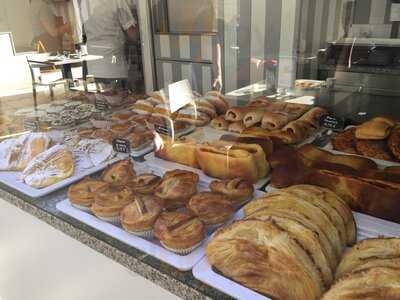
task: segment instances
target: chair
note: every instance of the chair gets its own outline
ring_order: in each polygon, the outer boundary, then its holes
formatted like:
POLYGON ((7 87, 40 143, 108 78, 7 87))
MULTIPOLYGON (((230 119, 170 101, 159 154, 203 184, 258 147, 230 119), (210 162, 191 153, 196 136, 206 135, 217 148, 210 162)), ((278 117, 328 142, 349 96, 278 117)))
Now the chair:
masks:
POLYGON ((52 65, 44 63, 32 62, 30 62, 27 56, 27 60, 31 76, 32 82, 33 97, 35 108, 37 105, 37 87, 40 86, 45 86, 49 87, 51 100, 54 100, 54 87, 60 85, 64 85, 64 88, 67 93, 68 89, 69 91, 68 80, 62 79, 60 79, 52 81, 44 81, 41 72, 41 68, 47 68, 52 67, 52 65))

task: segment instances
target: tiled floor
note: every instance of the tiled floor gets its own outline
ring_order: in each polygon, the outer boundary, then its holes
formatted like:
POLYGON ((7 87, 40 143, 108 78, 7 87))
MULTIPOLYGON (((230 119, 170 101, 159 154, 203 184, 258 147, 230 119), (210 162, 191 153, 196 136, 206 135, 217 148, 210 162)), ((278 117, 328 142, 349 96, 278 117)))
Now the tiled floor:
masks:
POLYGON ((127 299, 154 300, 177 300, 178 298, 142 277, 126 269, 109 259, 6 202, 0 198, 0 300, 19 300, 23 299, 36 300, 104 300, 108 299, 123 300, 127 299))

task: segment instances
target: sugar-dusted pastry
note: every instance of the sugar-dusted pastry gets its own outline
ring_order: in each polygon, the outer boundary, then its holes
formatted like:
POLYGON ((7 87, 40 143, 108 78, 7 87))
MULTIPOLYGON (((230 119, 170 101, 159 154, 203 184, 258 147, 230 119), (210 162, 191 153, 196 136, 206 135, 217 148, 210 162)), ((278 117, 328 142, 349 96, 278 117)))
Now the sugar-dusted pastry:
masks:
POLYGON ((35 188, 43 188, 54 184, 67 178, 71 177, 74 173, 75 168, 74 161, 71 151, 65 146, 56 145, 36 156, 28 165, 23 172, 21 178, 26 184, 35 188))
POLYGON ((86 210, 90 211, 90 206, 93 204, 95 196, 98 193, 109 186, 109 184, 101 180, 93 179, 88 177, 75 184, 71 185, 68 189, 68 197, 72 205, 80 209, 86 210))
POLYGON ((175 208, 184 206, 189 200, 193 195, 197 193, 197 187, 199 180, 199 176, 195 173, 189 171, 179 170, 173 170, 165 173, 162 180, 160 185, 155 189, 155 195, 164 200, 164 204, 166 208, 175 208))
POLYGON ((193 215, 197 216, 205 225, 210 226, 221 225, 226 222, 230 220, 235 212, 234 207, 232 203, 228 197, 222 194, 215 193, 211 192, 200 192, 192 197, 189 201, 187 205, 188 211, 193 215))
POLYGON ((187 255, 200 245, 205 238, 206 233, 204 224, 197 217, 181 212, 164 212, 158 218, 154 226, 154 234, 165 248, 181 255, 187 255))
POLYGON ((158 135, 159 139, 158 140, 160 144, 158 144, 156 139, 156 147, 155 156, 161 158, 165 160, 176 162, 182 164, 195 168, 199 168, 195 152, 197 145, 196 141, 191 139, 176 139, 174 140, 170 137, 158 135))
POLYGON ((394 128, 393 128, 388 140, 388 146, 390 150, 394 157, 398 160, 400 160, 400 127, 398 126, 394 128))
POLYGON ((144 194, 154 194, 155 190, 159 185, 161 182, 161 178, 158 176, 150 173, 148 174, 142 174, 135 177, 133 179, 130 183, 130 187, 132 188, 135 193, 144 194))
POLYGON ((376 117, 368 121, 357 127, 355 134, 357 139, 380 140, 386 139, 390 135, 391 129, 395 126, 395 122, 393 119, 384 117, 376 117))
POLYGON ((211 126, 212 127, 219 130, 228 130, 229 124, 231 124, 227 121, 226 121, 224 116, 218 116, 212 120, 210 124, 211 126))
POLYGON ((225 118, 227 121, 234 122, 243 121, 244 118, 247 113, 252 110, 251 108, 243 106, 239 106, 235 107, 231 107, 230 110, 229 108, 225 114, 225 118))
POLYGON ((111 184, 116 185, 125 185, 132 181, 135 175, 135 173, 132 160, 126 159, 128 160, 122 160, 112 165, 105 169, 102 175, 102 180, 111 184))
POLYGON ((119 223, 120 219, 120 213, 124 207, 130 203, 134 201, 134 193, 129 187, 125 186, 116 186, 110 185, 105 189, 95 194, 94 202, 91 207, 91 210, 95 216, 105 221, 113 223, 119 223))
POLYGON ((352 127, 340 133, 339 133, 331 139, 331 142, 334 150, 354 154, 358 154, 356 147, 356 140, 355 135, 356 127, 352 127))
POLYGON ((233 122, 229 125, 228 130, 228 131, 237 133, 241 133, 243 132, 245 128, 243 122, 244 121, 239 121, 237 122, 233 122))
POLYGON ((209 186, 212 192, 219 193, 225 195, 236 207, 242 203, 247 200, 253 195, 254 191, 254 187, 252 183, 240 178, 233 178, 235 179, 216 180, 212 181, 209 186))
POLYGON ((116 154, 113 149, 111 145, 105 141, 101 139, 83 139, 73 146, 73 153, 76 164, 77 169, 86 169, 94 167, 99 165, 113 158, 116 154))
POLYGON ((154 224, 158 217, 162 213, 163 207, 163 201, 159 198, 155 196, 151 195, 135 195, 133 202, 132 202, 123 208, 120 214, 120 218, 122 227, 128 232, 136 235, 150 238, 153 234, 153 228, 154 224))
POLYGON ((228 101, 226 99, 222 94, 216 91, 210 91, 206 93, 205 98, 207 100, 214 105, 219 116, 225 114, 229 107, 228 101))
POLYGON ((370 157, 372 158, 385 160, 390 161, 394 161, 395 159, 392 154, 390 150, 386 141, 380 140, 371 140, 357 139, 356 142, 356 148, 358 153, 364 156, 370 157))

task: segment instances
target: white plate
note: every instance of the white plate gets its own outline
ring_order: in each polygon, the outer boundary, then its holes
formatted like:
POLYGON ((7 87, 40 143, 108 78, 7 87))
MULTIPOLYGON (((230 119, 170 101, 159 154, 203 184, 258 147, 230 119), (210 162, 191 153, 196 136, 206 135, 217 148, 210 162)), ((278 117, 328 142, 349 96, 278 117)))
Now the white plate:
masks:
POLYGON ((24 183, 19 179, 22 173, 23 172, 18 172, 0 171, 0 182, 28 196, 33 198, 37 198, 42 197, 65 187, 90 175, 104 169, 108 166, 124 158, 119 155, 114 158, 101 164, 98 166, 81 171, 77 172, 73 176, 47 187, 39 189, 34 188, 24 183))
MULTIPOLYGON (((144 157, 145 161, 149 166, 157 175, 164 174, 165 172, 170 170, 179 169, 193 172, 199 175, 201 181, 207 184, 211 183, 211 181, 216 180, 216 178, 210 177, 204 174, 202 170, 194 168, 177 163, 169 161, 164 160, 156 157, 154 153, 150 153, 144 157)), ((259 180, 254 186, 256 190, 261 188, 270 181, 270 174, 268 176, 259 180)))
MULTIPOLYGON (((237 299, 241 299, 245 300, 249 299, 266 300, 271 299, 258 293, 217 273, 213 270, 206 257, 204 257, 199 263, 195 265, 192 271, 195 278, 220 291, 237 299)), ((387 221, 356 212, 353 213, 357 226, 357 237, 358 241, 369 238, 381 236, 396 237, 400 237, 400 224, 387 221)), ((235 214, 235 219, 241 219, 244 215, 243 208, 235 214)))

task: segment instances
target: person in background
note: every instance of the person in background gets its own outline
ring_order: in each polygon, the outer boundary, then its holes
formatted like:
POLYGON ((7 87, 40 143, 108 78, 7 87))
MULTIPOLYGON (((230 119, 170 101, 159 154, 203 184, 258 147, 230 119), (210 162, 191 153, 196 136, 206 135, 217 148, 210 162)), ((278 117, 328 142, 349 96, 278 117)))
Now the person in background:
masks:
POLYGON ((102 60, 98 60, 94 62, 88 62, 88 72, 93 75, 101 87, 106 89, 111 88, 127 88, 128 66, 125 51, 126 38, 130 41, 136 41, 138 37, 137 22, 133 16, 127 0, 81 0, 80 6, 82 22, 86 36, 88 53, 92 55, 100 55, 104 57, 102 60))

